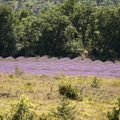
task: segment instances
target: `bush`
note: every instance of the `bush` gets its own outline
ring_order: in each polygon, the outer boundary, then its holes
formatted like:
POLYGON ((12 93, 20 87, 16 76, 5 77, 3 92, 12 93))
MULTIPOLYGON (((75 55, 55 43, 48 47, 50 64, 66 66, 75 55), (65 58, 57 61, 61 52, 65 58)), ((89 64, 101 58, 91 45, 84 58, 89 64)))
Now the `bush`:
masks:
POLYGON ((82 98, 78 90, 79 89, 74 88, 72 85, 68 84, 63 84, 59 86, 59 92, 60 94, 65 96, 67 98, 77 100, 82 100, 82 98))
POLYGON ((30 102, 31 101, 27 100, 29 99, 23 96, 19 103, 8 113, 3 115, 3 116, 0 117, 0 120, 34 120, 35 119, 35 115, 33 111, 32 113, 30 102))
POLYGON ((40 118, 40 120, 48 120, 48 116, 44 114, 42 114, 40 118))
POLYGON ((108 119, 109 120, 120 120, 120 98, 118 98, 117 106, 113 108, 113 109, 110 113, 109 111, 107 117, 108 119))
POLYGON ((75 111, 74 110, 75 107, 71 106, 68 100, 64 99, 63 99, 61 103, 59 105, 56 112, 53 112, 54 117, 58 119, 56 120, 74 120, 75 116, 74 118, 75 111))
POLYGON ((35 115, 34 109, 33 111, 32 108, 31 103, 27 97, 23 96, 22 97, 20 101, 21 102, 17 102, 19 103, 12 108, 14 109, 12 109, 3 115, 0 115, 0 120, 74 120, 75 109, 76 108, 72 106, 68 100, 64 98, 59 105, 54 111, 50 111, 50 114, 49 112, 46 116, 46 114, 42 114, 40 117, 36 116, 35 115))
POLYGON ((75 107, 71 105, 69 101, 65 98, 64 97, 58 106, 57 109, 50 111, 50 113, 46 114, 48 115, 42 114, 39 119, 42 120, 74 120, 75 116, 75 109, 74 111, 75 107))
POLYGON ((99 88, 101 84, 101 80, 97 79, 97 77, 94 77, 94 78, 91 84, 91 87, 95 88, 99 88))

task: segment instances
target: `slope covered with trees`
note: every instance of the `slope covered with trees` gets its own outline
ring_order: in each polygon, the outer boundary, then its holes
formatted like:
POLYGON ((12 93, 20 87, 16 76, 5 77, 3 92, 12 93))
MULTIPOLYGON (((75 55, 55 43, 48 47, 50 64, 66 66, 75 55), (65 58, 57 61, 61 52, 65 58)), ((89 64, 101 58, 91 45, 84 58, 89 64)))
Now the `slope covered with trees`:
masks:
POLYGON ((104 1, 93 1, 66 0, 58 2, 46 1, 42 2, 38 0, 31 1, 33 0, 23 0, 22 2, 18 1, 6 2, 6 5, 1 2, 0 9, 0 55, 5 57, 10 55, 14 56, 18 56, 22 55, 27 56, 47 55, 54 56, 66 56, 73 57, 85 54, 86 53, 90 56, 104 60, 107 59, 119 59, 120 57, 120 6, 118 0, 104 1))

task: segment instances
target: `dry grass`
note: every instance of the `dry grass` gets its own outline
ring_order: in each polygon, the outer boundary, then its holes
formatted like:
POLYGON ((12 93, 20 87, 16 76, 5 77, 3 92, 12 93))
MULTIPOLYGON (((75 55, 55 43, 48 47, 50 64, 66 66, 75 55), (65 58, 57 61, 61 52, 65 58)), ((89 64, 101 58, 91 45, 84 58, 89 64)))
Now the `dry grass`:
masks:
POLYGON ((56 76, 48 76, 40 75, 42 76, 36 75, 24 75, 24 74, 18 77, 14 75, 4 74, 0 74, 0 114, 4 113, 5 112, 9 109, 11 108, 12 104, 13 104, 18 101, 21 95, 24 94, 30 97, 30 98, 34 105, 35 111, 36 109, 36 114, 39 115, 43 113, 47 114, 51 109, 55 109, 58 105, 62 96, 59 95, 59 85, 63 82, 70 83, 80 90, 80 93, 82 90, 83 100, 84 101, 77 101, 71 100, 70 103, 75 106, 76 112, 76 120, 107 120, 107 111, 111 110, 115 104, 116 100, 120 95, 120 79, 116 78, 98 78, 102 81, 101 82, 100 88, 93 88, 91 87, 91 83, 94 77, 85 77, 81 76, 77 77, 70 77, 62 75, 56 76))

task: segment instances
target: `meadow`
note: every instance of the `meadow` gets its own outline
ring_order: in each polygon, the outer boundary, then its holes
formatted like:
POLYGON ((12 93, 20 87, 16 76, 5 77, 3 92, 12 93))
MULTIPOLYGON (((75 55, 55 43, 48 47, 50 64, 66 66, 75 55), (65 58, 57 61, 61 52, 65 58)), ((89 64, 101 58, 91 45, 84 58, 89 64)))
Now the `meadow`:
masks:
MULTIPOLYGON (((120 94, 120 78, 109 78, 89 76, 65 76, 64 74, 56 75, 33 75, 21 73, 21 75, 19 71, 13 74, 0 74, 0 115, 4 116, 6 112, 9 116, 9 112, 14 110, 16 105, 18 104, 21 98, 21 96, 28 96, 31 103, 31 107, 30 109, 35 112, 34 113, 37 118, 32 120, 35 120, 47 120, 72 120, 72 118, 68 119, 53 118, 49 119, 45 118, 39 118, 42 116, 48 116, 52 113, 55 113, 52 111, 57 111, 57 110, 66 95, 65 99, 70 102, 69 103, 70 106, 74 106, 74 113, 71 113, 74 118, 73 120, 108 120, 108 111, 112 111, 114 107, 116 107, 117 98, 119 98, 120 94), (60 90, 60 86, 64 86, 65 85, 71 86, 72 93, 67 95, 68 94, 61 94, 60 90), (75 95, 79 95, 79 99, 73 99, 75 98, 73 94, 76 92, 75 95), (71 95, 72 97, 69 96, 71 95)), ((25 119, 21 119, 19 120, 23 120, 25 119)), ((113 120, 115 119, 111 119, 109 120, 113 120)))

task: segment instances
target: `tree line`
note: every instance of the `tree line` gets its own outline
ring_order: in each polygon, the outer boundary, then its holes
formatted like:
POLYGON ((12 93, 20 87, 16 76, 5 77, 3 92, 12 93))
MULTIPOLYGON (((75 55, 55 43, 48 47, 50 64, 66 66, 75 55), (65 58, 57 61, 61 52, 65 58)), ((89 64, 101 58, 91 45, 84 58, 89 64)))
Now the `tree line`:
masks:
POLYGON ((59 56, 77 57, 76 56, 82 55, 87 51, 88 56, 103 60, 110 59, 120 59, 120 6, 119 4, 103 6, 99 6, 92 4, 86 4, 77 0, 66 0, 58 4, 51 4, 45 5, 39 13, 36 13, 29 9, 22 9, 14 10, 10 6, 6 5, 1 5, 0 8, 0 56, 6 57, 7 56, 15 56, 13 57, 22 56, 38 56, 42 55, 59 56))

